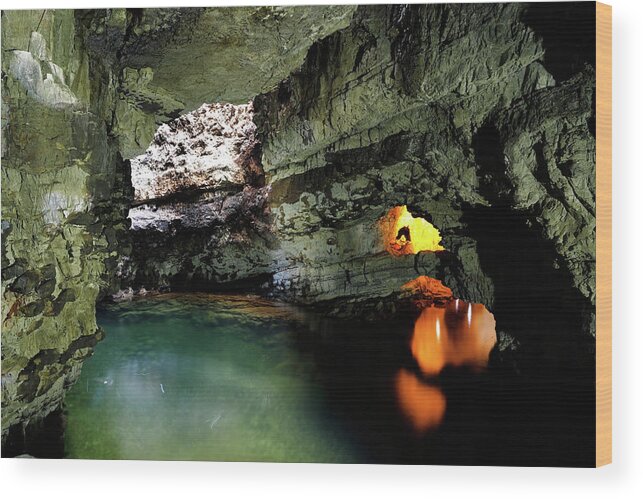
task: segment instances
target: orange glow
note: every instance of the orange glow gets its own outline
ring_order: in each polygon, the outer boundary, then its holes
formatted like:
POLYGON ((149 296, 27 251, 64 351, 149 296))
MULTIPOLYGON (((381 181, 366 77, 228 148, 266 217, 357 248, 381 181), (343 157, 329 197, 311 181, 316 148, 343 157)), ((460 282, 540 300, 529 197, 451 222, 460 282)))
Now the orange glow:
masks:
POLYGON ((405 369, 400 369, 396 377, 396 389, 399 405, 401 409, 417 432, 422 433, 428 430, 439 426, 444 416, 446 408, 446 399, 440 388, 426 384, 420 380, 412 373, 405 369))
POLYGON ((416 321, 411 342, 411 351, 421 370, 426 376, 437 376, 447 365, 455 367, 467 367, 479 370, 487 366, 490 352, 497 340, 495 329, 495 320, 492 314, 481 304, 474 304, 459 300, 452 300, 444 307, 431 306, 424 309, 416 321))
POLYGON ((413 217, 405 205, 393 207, 379 222, 380 228, 385 246, 388 252, 395 256, 399 256, 411 254, 415 254, 421 251, 440 251, 445 249, 440 244, 441 238, 438 229, 421 217, 413 217))
POLYGON ((418 298, 417 303, 420 305, 425 305, 429 302, 439 301, 440 302, 447 301, 453 297, 452 291, 439 280, 425 276, 421 276, 403 285, 402 289, 411 293, 412 296, 418 298))

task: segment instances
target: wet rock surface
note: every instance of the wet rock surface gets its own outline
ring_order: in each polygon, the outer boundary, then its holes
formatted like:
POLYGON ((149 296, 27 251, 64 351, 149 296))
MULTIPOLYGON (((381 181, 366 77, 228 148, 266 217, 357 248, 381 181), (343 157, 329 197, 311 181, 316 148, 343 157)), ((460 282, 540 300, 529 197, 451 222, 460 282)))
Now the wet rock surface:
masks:
POLYGON ((109 80, 110 71, 97 60, 91 60, 78 34, 78 28, 73 11, 3 11, 2 48, 7 57, 3 56, 2 237, 2 441, 21 424, 35 429, 38 420, 60 406, 64 391, 77 379, 83 361, 101 336, 95 320, 95 301, 113 285, 119 251, 126 251, 129 174, 109 136, 110 107, 101 100, 116 88, 109 80), (98 81, 105 81, 103 88, 97 88, 98 81))
MULTIPOLYGON (((171 286, 170 274, 198 275, 214 289, 220 284, 256 278, 261 282, 270 274, 265 291, 276 297, 340 311, 389 310, 404 284, 422 275, 438 278, 458 297, 492 307, 512 308, 510 286, 517 284, 503 274, 534 274, 547 277, 525 279, 525 300, 548 302, 550 296, 569 304, 575 321, 592 333, 594 258, 593 172, 595 143, 592 133, 593 70, 591 57, 564 81, 557 82, 543 64, 545 49, 541 37, 525 20, 530 10, 524 5, 446 6, 359 7, 350 25, 313 45, 304 63, 275 89, 254 99, 255 120, 262 149, 261 161, 267 180, 272 240, 241 238, 239 251, 210 230, 206 246, 218 248, 203 256, 204 233, 183 246, 189 255, 198 255, 184 268, 176 257, 147 266, 166 273, 159 283, 171 286), (439 228, 446 251, 393 257, 387 253, 378 222, 391 207, 405 204, 414 215, 423 217, 439 228), (502 19, 495 30, 489 28, 489 19, 502 19), (531 252, 524 241, 538 240, 531 252), (514 267, 495 268, 494 260, 514 267)), ((216 205, 197 202, 180 207, 186 224, 191 217, 186 212, 201 213, 216 205)), ((158 285, 152 269, 140 283, 148 287, 158 285)), ((160 217, 178 218, 170 213, 158 212, 160 217)))

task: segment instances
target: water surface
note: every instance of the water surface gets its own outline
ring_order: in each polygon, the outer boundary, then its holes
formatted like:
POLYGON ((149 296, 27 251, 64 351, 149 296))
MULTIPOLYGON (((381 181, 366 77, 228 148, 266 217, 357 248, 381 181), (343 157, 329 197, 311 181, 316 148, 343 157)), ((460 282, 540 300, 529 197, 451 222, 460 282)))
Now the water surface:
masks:
POLYGON ((562 333, 547 339, 547 351, 528 345, 514 355, 500 354, 496 348, 495 318, 482 306, 457 300, 369 325, 333 319, 252 297, 194 294, 161 296, 106 307, 99 311, 99 321, 107 335, 85 363, 80 380, 66 395, 65 453, 70 458, 248 461, 592 466, 594 439, 592 366, 562 333))
POLYGON ((323 413, 323 390, 314 382, 311 362, 293 347, 292 317, 287 308, 258 300, 252 301, 230 297, 186 296, 174 298, 163 297, 114 306, 101 312, 99 319, 106 332, 106 337, 86 363, 80 380, 66 397, 67 416, 66 449, 68 458, 277 461, 348 461, 356 457, 329 415, 323 413))

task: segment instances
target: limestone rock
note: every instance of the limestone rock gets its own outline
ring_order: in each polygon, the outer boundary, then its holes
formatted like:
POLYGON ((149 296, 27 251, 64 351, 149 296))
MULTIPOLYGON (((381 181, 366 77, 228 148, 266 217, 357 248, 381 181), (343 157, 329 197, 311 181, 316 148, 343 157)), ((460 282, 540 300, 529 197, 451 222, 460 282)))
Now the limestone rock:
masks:
POLYGON ((265 7, 214 8, 112 9, 85 11, 83 19, 85 41, 95 57, 111 61, 124 71, 120 84, 118 118, 126 121, 122 124, 116 123, 115 130, 118 134, 122 156, 129 159, 144 151, 152 138, 156 126, 177 117, 180 110, 191 111, 205 103, 224 102, 239 104, 247 102, 259 93, 272 89, 293 70, 300 66, 310 46, 316 41, 348 25, 356 6, 301 6, 265 7), (136 123, 137 135, 132 138, 129 123, 136 123), (141 71, 146 75, 141 82, 141 71))
POLYGON ((99 100, 100 92, 115 92, 115 87, 96 90, 90 81, 109 81, 109 71, 99 64, 88 65, 87 52, 77 37, 77 27, 73 11, 38 11, 3 11, 3 77, 2 229, 2 441, 11 430, 44 417, 60 406, 64 392, 78 377, 82 363, 101 336, 95 320, 96 300, 109 287, 114 274, 117 251, 127 251, 118 241, 126 234, 127 181, 122 180, 126 170, 111 146, 106 119, 112 112, 109 100, 99 100))
POLYGON ((263 172, 259 163, 259 145, 256 139, 252 105, 206 104, 196 110, 160 127, 146 153, 132 160, 132 178, 137 206, 130 208, 131 233, 134 251, 123 263, 122 284, 135 287, 144 286, 155 289, 176 288, 190 288, 190 284, 207 286, 253 278, 270 272, 270 252, 266 249, 267 239, 271 237, 267 214, 268 187, 263 187, 263 172))
POLYGON ((131 161, 132 171, 132 182, 135 192, 135 202, 141 203, 181 194, 226 188, 239 189, 244 185, 253 183, 252 175, 261 175, 261 170, 253 164, 253 151, 256 146, 255 131, 256 127, 252 119, 252 105, 205 104, 197 110, 160 127, 147 151, 131 161))

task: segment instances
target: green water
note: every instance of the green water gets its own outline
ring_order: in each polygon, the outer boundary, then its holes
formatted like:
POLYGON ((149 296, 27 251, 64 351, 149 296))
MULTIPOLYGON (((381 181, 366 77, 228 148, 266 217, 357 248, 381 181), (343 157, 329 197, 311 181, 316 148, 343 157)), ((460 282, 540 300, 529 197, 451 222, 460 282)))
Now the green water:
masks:
POLYGON ((324 408, 324 392, 315 381, 312 361, 295 348, 293 314, 277 304, 220 297, 193 296, 189 297, 166 297, 113 306, 100 312, 99 321, 106 332, 106 337, 83 367, 81 378, 66 396, 67 429, 65 435, 65 455, 72 458, 246 461, 307 461, 342 462, 359 460, 331 415, 324 408))

